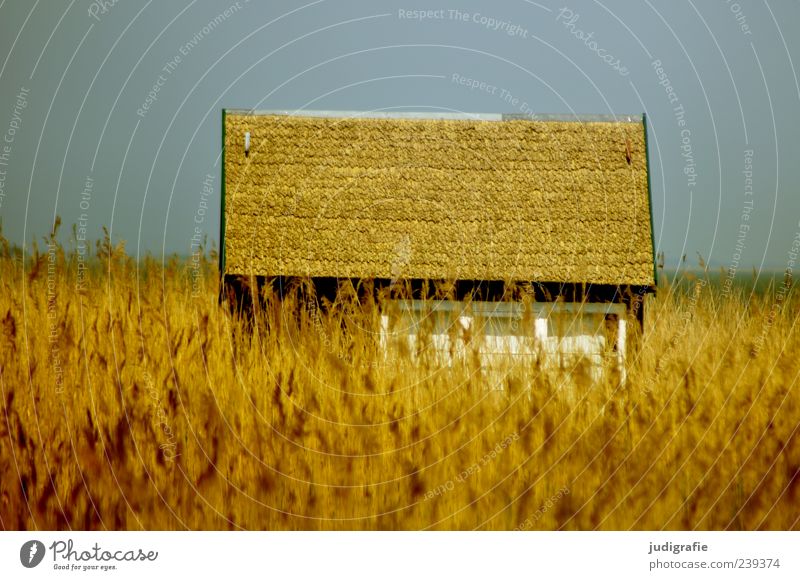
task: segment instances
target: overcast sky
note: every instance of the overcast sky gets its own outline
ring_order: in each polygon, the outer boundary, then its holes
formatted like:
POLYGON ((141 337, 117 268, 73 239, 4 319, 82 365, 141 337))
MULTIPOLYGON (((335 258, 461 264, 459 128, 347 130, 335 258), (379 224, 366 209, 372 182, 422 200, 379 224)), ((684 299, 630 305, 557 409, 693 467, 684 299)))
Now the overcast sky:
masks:
POLYGON ((104 224, 133 252, 188 253, 205 186, 211 179, 214 193, 201 225, 212 239, 218 240, 221 121, 222 108, 439 111, 648 115, 656 246, 672 263, 685 253, 695 265, 697 252, 719 266, 786 268, 800 225, 800 37, 800 4, 795 0, 739 1, 714 0, 604 1, 410 2, 321 0, 309 3, 192 0, 188 2, 0 0, 0 215, 6 237, 19 244, 47 234, 57 213, 68 227, 84 216, 90 237, 99 237, 104 224))

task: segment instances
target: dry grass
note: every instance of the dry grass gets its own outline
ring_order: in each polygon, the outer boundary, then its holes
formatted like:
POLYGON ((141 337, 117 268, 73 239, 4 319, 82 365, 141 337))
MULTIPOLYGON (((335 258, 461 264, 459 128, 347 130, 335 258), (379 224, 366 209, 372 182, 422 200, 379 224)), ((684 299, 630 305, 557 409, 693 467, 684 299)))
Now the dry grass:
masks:
POLYGON ((384 363, 366 326, 374 322, 375 308, 343 297, 326 316, 271 297, 252 330, 217 304, 216 269, 203 259, 199 297, 192 297, 192 270, 185 261, 135 263, 107 240, 99 245, 83 292, 76 291, 76 256, 59 248, 28 256, 24 268, 19 254, 4 244, 0 261, 0 522, 4 529, 363 529, 797 529, 800 515, 800 458, 798 388, 800 340, 795 325, 799 302, 792 296, 722 296, 710 285, 697 284, 689 295, 662 291, 655 305, 653 326, 622 388, 612 380, 591 387, 579 378, 575 397, 565 396, 561 377, 536 367, 516 369, 505 378, 505 391, 489 391, 470 365, 438 370, 403 357, 384 363))

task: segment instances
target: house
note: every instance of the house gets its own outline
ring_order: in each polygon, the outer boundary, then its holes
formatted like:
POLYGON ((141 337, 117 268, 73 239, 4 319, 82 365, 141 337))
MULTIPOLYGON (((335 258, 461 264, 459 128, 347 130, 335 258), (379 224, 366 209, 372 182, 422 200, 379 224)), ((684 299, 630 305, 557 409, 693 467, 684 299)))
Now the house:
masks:
POLYGON ((609 354, 623 366, 631 323, 642 324, 645 296, 654 291, 656 282, 645 119, 641 116, 612 117, 536 116, 469 114, 225 110, 223 114, 223 179, 220 266, 227 287, 239 295, 248 282, 297 277, 313 279, 321 293, 335 291, 338 280, 370 281, 369 288, 389 289, 402 284, 409 290, 402 299, 385 301, 381 324, 381 341, 387 345, 398 337, 413 346, 423 333, 433 349, 449 360, 468 342, 468 334, 480 334, 479 351, 487 365, 509 356, 547 356, 563 365, 580 356, 599 367, 609 354), (446 300, 433 299, 431 280, 450 285, 446 300))

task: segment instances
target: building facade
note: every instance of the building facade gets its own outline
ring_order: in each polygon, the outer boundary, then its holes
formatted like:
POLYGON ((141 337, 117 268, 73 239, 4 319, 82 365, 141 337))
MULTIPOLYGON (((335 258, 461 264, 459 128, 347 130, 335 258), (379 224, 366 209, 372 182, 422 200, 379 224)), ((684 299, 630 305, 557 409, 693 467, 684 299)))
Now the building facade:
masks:
POLYGON ((569 364, 575 358, 587 359, 599 368, 610 356, 623 368, 631 323, 642 323, 643 297, 656 288, 645 118, 395 113, 227 110, 223 112, 223 177, 220 270, 230 288, 245 280, 312 279, 321 292, 334 292, 339 281, 369 281, 372 289, 384 295, 380 340, 388 348, 399 339, 417 350, 421 336, 447 363, 474 344, 488 367, 514 358, 546 356, 550 363, 569 364), (451 292, 430 291, 449 283, 451 292))

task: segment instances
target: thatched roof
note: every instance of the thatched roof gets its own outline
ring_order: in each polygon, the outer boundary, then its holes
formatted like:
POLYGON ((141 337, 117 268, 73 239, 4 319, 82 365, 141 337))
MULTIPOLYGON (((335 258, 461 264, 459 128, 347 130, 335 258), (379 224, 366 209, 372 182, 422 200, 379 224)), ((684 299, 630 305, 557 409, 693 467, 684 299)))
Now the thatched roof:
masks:
POLYGON ((225 117, 225 183, 224 268, 228 274, 483 280, 504 280, 646 285, 654 284, 653 256, 644 126, 641 118, 616 122, 605 120, 584 121, 468 118, 368 117, 227 113, 225 117), (250 152, 244 154, 245 132, 250 132, 250 152))

